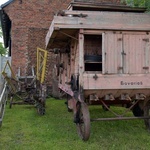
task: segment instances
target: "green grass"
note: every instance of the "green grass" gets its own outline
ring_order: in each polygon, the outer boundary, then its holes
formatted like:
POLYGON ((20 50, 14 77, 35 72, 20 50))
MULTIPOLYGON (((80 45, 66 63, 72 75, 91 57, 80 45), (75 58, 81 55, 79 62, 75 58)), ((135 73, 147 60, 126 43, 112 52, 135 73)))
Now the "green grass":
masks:
MULTIPOLYGON (((76 130, 76 126, 73 122, 73 117, 72 113, 67 112, 67 110, 63 100, 48 99, 46 107, 46 116, 39 116, 33 106, 22 105, 22 106, 17 105, 13 105, 12 109, 9 109, 7 105, 4 118, 2 128, 0 128, 0 150, 150 150, 150 133, 146 130, 144 125, 143 120, 114 121, 109 121, 91 122, 91 137, 87 142, 83 142, 78 136, 76 130)), ((101 106, 89 106, 91 117, 92 118, 112 116, 110 112, 106 112, 102 110, 101 106)), ((115 111, 123 111, 123 109, 118 108, 114 107, 115 111)), ((131 116, 131 113, 127 114, 131 116)))

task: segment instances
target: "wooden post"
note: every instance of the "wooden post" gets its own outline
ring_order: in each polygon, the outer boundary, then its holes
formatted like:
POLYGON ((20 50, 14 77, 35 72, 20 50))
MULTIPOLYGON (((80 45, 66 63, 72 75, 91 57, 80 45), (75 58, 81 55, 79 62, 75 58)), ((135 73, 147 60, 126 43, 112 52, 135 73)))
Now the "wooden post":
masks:
POLYGON ((79 34, 79 85, 80 99, 83 100, 83 80, 84 66, 84 40, 83 29, 80 29, 79 34))

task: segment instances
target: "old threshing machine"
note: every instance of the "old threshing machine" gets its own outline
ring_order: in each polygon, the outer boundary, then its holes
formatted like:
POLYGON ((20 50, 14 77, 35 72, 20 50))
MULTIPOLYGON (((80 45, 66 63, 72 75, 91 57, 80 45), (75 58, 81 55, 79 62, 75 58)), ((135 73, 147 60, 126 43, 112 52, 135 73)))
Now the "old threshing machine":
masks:
POLYGON ((55 67, 55 72, 58 77, 59 82, 58 83, 59 88, 67 94, 68 98, 68 108, 73 109, 74 115, 74 121, 77 126, 79 134, 83 140, 88 140, 90 133, 90 124, 91 120, 95 121, 104 120, 109 120, 132 119, 139 118, 143 119, 147 128, 150 129, 150 116, 149 112, 150 106, 150 14, 146 14, 143 9, 131 8, 123 6, 112 6, 87 3, 81 3, 79 4, 74 2, 70 6, 68 10, 59 12, 54 18, 48 32, 46 39, 47 50, 53 50, 58 58, 55 67), (88 108, 88 104, 101 104, 103 108, 112 112, 116 116, 113 118, 105 118, 91 119, 88 108), (127 108, 125 112, 119 115, 112 111, 110 105, 116 105, 125 105, 127 108), (135 117, 125 117, 126 112, 131 110, 135 117))

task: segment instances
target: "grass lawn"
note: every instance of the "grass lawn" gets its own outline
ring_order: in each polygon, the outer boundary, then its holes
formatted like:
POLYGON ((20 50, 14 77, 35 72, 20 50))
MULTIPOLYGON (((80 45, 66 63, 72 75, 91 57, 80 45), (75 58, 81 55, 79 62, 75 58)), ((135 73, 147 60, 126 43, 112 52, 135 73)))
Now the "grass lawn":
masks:
MULTIPOLYGON (((46 116, 39 116, 33 106, 24 105, 20 106, 16 105, 12 105, 12 109, 7 108, 10 106, 6 106, 6 109, 4 118, 2 128, 0 128, 0 150, 150 150, 150 133, 146 130, 143 120, 114 121, 109 121, 91 122, 91 137, 87 142, 83 142, 78 136, 76 130, 76 126, 73 122, 73 117, 72 113, 67 112, 65 104, 64 105, 65 100, 56 100, 51 98, 47 100, 46 111, 46 116)), ((110 112, 105 112, 101 106, 89 106, 91 117, 92 118, 112 116, 110 112)), ((114 109, 119 112, 124 110, 122 108, 118 108, 114 107, 114 109)), ((132 116, 132 113, 127 114, 132 116)))

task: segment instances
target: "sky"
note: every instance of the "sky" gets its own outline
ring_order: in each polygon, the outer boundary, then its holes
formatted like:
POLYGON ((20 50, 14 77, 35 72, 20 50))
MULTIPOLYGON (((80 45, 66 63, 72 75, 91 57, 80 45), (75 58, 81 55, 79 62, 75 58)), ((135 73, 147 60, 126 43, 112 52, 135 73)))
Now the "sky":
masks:
MULTIPOLYGON (((9 0, 0 0, 0 5, 1 5, 8 1, 9 0)), ((0 38, 0 42, 3 42, 3 40, 4 39, 0 38)))
POLYGON ((9 0, 0 0, 0 5, 1 5, 8 1, 9 0))

